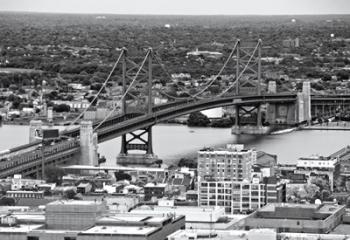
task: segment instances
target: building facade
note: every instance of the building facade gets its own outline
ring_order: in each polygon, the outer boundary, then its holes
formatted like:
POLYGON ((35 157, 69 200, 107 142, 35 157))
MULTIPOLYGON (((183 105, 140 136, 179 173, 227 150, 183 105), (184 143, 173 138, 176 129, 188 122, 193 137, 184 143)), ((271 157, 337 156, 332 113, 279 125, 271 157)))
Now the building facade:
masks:
POLYGON ((338 158, 327 157, 317 156, 313 156, 311 157, 298 159, 297 165, 296 168, 295 173, 300 174, 304 174, 310 177, 311 176, 322 176, 328 178, 331 190, 333 191, 333 188, 334 182, 340 175, 340 165, 338 159, 338 158))
POLYGON ((245 179, 247 180, 251 179, 252 165, 256 163, 256 158, 257 154, 255 150, 252 149, 246 150, 243 145, 228 145, 226 149, 212 150, 214 149, 205 149, 198 152, 198 175, 200 181, 205 180, 214 179, 220 181, 241 181, 245 179))
POLYGON ((286 185, 281 183, 265 180, 265 183, 263 182, 235 181, 229 182, 231 181, 204 181, 200 183, 199 189, 199 199, 198 201, 200 206, 220 206, 225 207, 225 211, 232 214, 240 212, 247 213, 251 212, 251 211, 262 207, 269 203, 284 202, 286 194, 286 185))
POLYGON ((284 202, 286 194, 286 188, 285 184, 279 183, 274 177, 268 178, 252 178, 252 165, 256 164, 257 155, 254 149, 245 150, 243 145, 228 145, 226 149, 215 150, 209 149, 202 150, 198 152, 198 206, 219 206, 224 207, 226 212, 233 214, 239 212, 248 213, 269 203, 284 202))

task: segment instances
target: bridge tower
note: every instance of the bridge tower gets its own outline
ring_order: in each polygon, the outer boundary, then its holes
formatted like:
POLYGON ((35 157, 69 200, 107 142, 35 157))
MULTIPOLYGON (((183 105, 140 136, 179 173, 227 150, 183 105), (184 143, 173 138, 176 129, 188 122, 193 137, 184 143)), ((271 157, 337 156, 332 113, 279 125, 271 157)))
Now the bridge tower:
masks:
POLYGON ((95 166, 98 164, 97 147, 97 133, 93 133, 93 125, 91 121, 82 121, 80 124, 80 147, 81 151, 80 153, 79 164, 82 165, 95 166))
MULTIPOLYGON (((242 43, 238 40, 236 51, 236 65, 235 88, 235 95, 262 95, 261 68, 261 58, 262 42, 260 38, 255 46, 253 46, 249 43, 242 43)), ((235 124, 232 129, 232 134, 263 134, 267 131, 262 125, 262 105, 261 103, 253 105, 241 105, 237 104, 235 107, 235 124)))
POLYGON ((305 123, 303 122, 310 124, 311 120, 311 89, 310 82, 303 82, 302 88, 302 92, 298 93, 297 96, 297 113, 296 115, 297 119, 297 123, 305 123))
MULTIPOLYGON (((121 140, 121 149, 120 153, 117 158, 117 164, 151 164, 157 160, 157 156, 155 156, 153 151, 152 134, 152 125, 138 130, 134 132, 127 133, 122 135, 121 140), (137 153, 129 153, 129 151, 137 151, 137 153), (140 155, 139 151, 143 152, 140 155)), ((146 56, 144 64, 138 64, 131 60, 127 55, 127 51, 128 50, 124 49, 124 53, 122 57, 122 76, 123 94, 127 93, 128 85, 128 81, 132 81, 134 76, 133 71, 137 68, 142 70, 140 76, 142 82, 142 80, 146 81, 147 91, 146 108, 141 110, 145 112, 150 116, 152 115, 153 111, 153 99, 152 90, 153 74, 152 76, 153 62, 152 60, 153 56, 153 50, 149 48, 146 56)), ((127 98, 123 98, 122 105, 122 113, 127 115, 128 111, 128 103, 127 98)), ((131 94, 127 94, 128 97, 131 94)))

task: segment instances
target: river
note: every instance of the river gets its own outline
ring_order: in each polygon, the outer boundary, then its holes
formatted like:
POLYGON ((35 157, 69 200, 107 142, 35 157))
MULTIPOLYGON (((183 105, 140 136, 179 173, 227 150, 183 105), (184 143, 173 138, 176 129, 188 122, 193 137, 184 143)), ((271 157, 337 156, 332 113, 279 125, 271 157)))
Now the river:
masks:
MULTIPOLYGON (((154 152, 167 164, 171 164, 182 157, 195 156, 197 151, 205 146, 207 147, 211 146, 215 147, 224 146, 228 143, 237 143, 244 144, 248 147, 252 147, 278 156, 278 163, 295 163, 298 158, 304 156, 309 156, 313 154, 325 155, 326 156, 336 151, 345 146, 350 145, 350 131, 337 131, 315 130, 297 131, 285 134, 264 136, 239 136, 231 135, 230 129, 206 128, 192 128, 182 125, 159 124, 153 127, 153 132, 154 152)), ((0 126, 0 151, 23 144, 28 142, 29 136, 29 126, 7 125, 0 126)), ((107 165, 113 165, 116 161, 116 157, 120 150, 120 137, 106 142, 99 144, 99 152, 107 158, 107 165)))

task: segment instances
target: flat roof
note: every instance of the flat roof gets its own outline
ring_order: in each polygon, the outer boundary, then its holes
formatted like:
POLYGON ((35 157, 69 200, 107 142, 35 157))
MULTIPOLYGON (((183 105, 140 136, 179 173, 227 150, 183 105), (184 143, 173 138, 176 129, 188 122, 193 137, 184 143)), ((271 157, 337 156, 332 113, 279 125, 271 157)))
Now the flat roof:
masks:
POLYGON ((148 218, 150 216, 140 215, 121 215, 117 214, 119 215, 111 215, 102 217, 98 219, 98 222, 106 221, 113 222, 141 222, 148 218))
POLYGON ((132 167, 114 166, 103 166, 99 167, 87 165, 71 165, 62 167, 63 169, 74 170, 93 170, 98 171, 111 170, 120 171, 118 170, 127 171, 145 171, 160 172, 164 172, 168 171, 168 169, 156 168, 137 167, 132 167))
POLYGON ((157 217, 153 217, 151 218, 146 220, 145 222, 152 223, 156 223, 163 222, 168 219, 168 217, 164 217, 158 216, 159 217, 155 216, 157 217))
POLYGON ((99 205, 103 203, 100 201, 93 201, 77 200, 59 200, 57 201, 51 202, 47 204, 47 206, 64 205, 86 205, 84 206, 90 205, 94 206, 95 205, 99 205))
POLYGON ((82 232, 78 234, 80 235, 82 234, 87 235, 98 235, 102 234, 119 235, 147 235, 157 230, 158 228, 159 227, 155 227, 143 226, 142 227, 136 226, 96 226, 82 232))
POLYGON ((167 186, 167 184, 165 183, 156 183, 158 184, 151 183, 147 183, 144 187, 144 188, 147 187, 162 187, 162 188, 167 186))
POLYGON ((40 228, 44 226, 43 224, 23 224, 19 225, 16 225, 11 227, 9 226, 0 226, 0 234, 9 233, 26 233, 36 229, 40 228))
POLYGON ((29 213, 23 213, 23 214, 15 212, 11 215, 13 216, 19 220, 22 221, 28 221, 43 222, 44 224, 45 220, 45 216, 44 213, 31 214, 29 213))
POLYGON ((330 204, 325 203, 320 205, 316 204, 304 204, 284 203, 271 203, 256 211, 263 213, 264 212, 275 212, 276 208, 289 209, 287 208, 294 209, 300 209, 302 212, 302 209, 306 209, 313 210, 315 214, 316 213, 325 214, 332 214, 338 211, 343 208, 344 208, 344 205, 330 204))

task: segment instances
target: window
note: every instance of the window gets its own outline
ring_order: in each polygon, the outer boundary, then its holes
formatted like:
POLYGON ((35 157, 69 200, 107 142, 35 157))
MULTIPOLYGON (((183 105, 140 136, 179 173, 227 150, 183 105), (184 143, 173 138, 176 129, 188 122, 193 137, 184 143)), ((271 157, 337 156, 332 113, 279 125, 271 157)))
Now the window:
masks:
POLYGON ((29 236, 28 235, 27 240, 39 240, 39 237, 33 236, 29 236))

